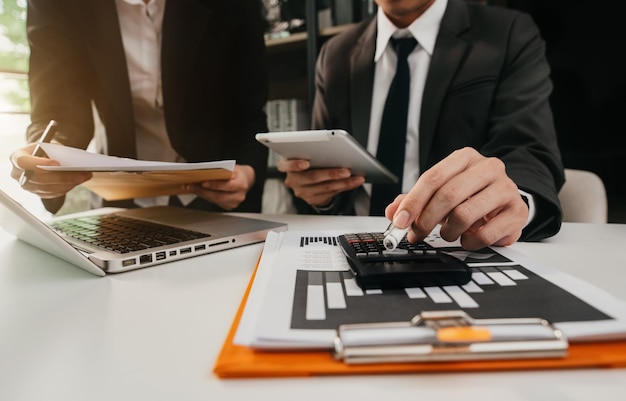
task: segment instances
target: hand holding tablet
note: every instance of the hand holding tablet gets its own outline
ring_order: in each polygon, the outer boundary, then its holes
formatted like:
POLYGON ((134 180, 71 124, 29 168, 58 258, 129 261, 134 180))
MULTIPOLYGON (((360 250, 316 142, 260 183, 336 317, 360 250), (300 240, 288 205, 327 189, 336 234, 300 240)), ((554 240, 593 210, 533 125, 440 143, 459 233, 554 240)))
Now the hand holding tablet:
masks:
POLYGON ((365 176, 366 182, 373 183, 393 183, 398 181, 397 177, 392 173, 364 148, 350 135, 345 130, 309 130, 305 131, 297 131, 262 133, 256 134, 256 140, 287 159, 301 159, 309 161, 311 168, 335 168, 342 167, 349 168, 353 175, 365 176))

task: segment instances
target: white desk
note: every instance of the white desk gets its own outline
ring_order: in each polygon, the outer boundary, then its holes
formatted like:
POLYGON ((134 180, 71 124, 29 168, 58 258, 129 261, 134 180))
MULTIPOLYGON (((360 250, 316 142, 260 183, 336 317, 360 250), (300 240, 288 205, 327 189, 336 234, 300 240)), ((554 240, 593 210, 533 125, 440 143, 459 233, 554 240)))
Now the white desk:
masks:
MULTIPOLYGON (((626 369, 499 372, 450 374, 419 374, 376 376, 325 377, 295 379, 219 379, 213 375, 212 368, 262 248, 260 244, 161 266, 101 278, 97 278, 15 239, 0 228, 0 400, 12 401, 137 400, 284 400, 435 400, 439 399, 492 400, 622 400, 626 389, 626 369)), ((518 243, 514 248, 590 282, 626 300, 626 225, 565 224, 559 235, 543 243, 518 243)), ((281 215, 268 217, 288 222, 292 230, 352 229, 381 230, 386 223, 375 218, 323 217, 281 215)))

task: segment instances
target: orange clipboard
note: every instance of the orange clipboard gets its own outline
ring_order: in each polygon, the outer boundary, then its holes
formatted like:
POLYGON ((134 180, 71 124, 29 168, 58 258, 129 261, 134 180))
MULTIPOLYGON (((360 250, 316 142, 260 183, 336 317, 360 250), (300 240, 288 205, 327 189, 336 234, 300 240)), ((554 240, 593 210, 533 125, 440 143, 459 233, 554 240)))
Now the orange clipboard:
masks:
POLYGON ((626 368, 626 341, 579 343, 570 344, 567 357, 561 358, 515 359, 442 362, 420 362, 398 363, 363 364, 350 365, 335 359, 331 351, 262 351, 243 346, 235 345, 233 341, 256 273, 255 269, 225 341, 214 365, 213 373, 220 378, 301 377, 331 375, 384 374, 422 372, 427 373, 520 370, 534 370, 588 368, 626 368))

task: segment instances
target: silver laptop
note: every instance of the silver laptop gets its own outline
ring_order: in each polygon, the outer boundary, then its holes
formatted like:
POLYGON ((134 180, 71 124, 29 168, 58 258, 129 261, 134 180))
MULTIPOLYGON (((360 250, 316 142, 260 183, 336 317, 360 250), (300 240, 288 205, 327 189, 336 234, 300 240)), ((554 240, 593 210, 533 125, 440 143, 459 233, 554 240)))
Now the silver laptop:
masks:
POLYGON ((287 229, 287 224, 266 220, 166 206, 131 209, 101 209, 63 216, 44 223, 6 193, 0 189, 0 225, 18 238, 71 263, 91 273, 101 276, 111 273, 123 272, 264 241, 268 231, 283 231, 287 229))

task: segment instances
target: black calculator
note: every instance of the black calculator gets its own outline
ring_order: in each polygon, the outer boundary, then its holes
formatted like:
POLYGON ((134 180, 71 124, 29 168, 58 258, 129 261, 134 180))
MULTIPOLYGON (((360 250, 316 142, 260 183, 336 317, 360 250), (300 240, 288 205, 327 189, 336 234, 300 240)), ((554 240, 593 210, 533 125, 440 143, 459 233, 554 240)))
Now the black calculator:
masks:
POLYGON ((396 249, 388 251, 383 244, 384 232, 367 232, 346 234, 338 236, 338 241, 359 286, 363 289, 403 288, 454 285, 462 285, 468 283, 471 278, 471 270, 465 263, 454 257, 441 252, 424 242, 410 243, 405 238, 401 240, 396 249))

